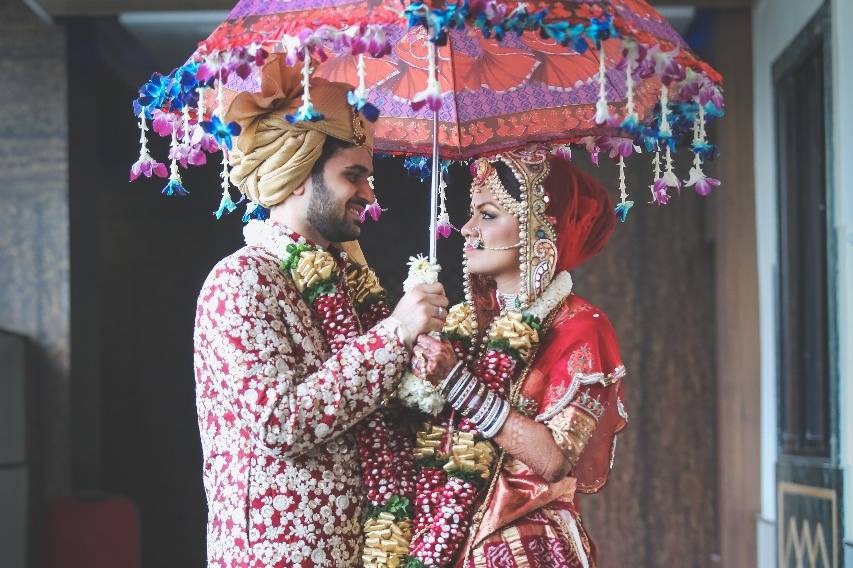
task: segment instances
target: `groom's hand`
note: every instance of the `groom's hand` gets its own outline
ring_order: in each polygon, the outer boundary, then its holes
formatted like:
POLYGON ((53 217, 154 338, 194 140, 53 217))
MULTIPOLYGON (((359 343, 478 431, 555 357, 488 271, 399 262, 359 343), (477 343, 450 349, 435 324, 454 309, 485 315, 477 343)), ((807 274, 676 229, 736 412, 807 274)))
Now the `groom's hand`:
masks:
POLYGON ((391 315, 402 323, 403 331, 408 345, 412 345, 418 336, 434 331, 439 331, 443 328, 447 315, 448 300, 442 284, 432 284, 415 286, 401 298, 391 315))
POLYGON ((436 386, 440 385, 457 363, 457 357, 450 342, 438 340, 427 335, 420 335, 417 340, 413 354, 413 370, 416 375, 436 386))

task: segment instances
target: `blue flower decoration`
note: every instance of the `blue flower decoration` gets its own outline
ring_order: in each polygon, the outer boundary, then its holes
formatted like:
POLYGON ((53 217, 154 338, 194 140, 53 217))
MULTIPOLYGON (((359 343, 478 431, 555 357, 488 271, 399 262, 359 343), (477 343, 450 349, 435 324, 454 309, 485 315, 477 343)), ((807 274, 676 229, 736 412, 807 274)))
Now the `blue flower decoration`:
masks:
POLYGON ((217 115, 214 115, 210 121, 202 121, 200 124, 205 132, 212 135, 221 146, 225 146, 229 151, 232 149, 233 143, 232 138, 239 135, 241 131, 241 127, 235 122, 231 122, 226 125, 217 115))
POLYGON ((180 178, 171 178, 166 186, 162 191, 162 194, 168 197, 185 197, 190 194, 184 187, 180 178))
POLYGON ((220 202, 219 208, 213 213, 217 220, 221 219, 223 216, 235 211, 237 207, 228 194, 224 194, 220 202))
POLYGON ((620 128, 632 136, 637 136, 640 132, 640 126, 638 121, 635 116, 628 117, 621 123, 620 128))
POLYGON ((180 91, 180 86, 174 82, 171 76, 165 76, 159 73, 154 73, 149 80, 140 89, 139 105, 146 110, 146 116, 151 116, 153 110, 162 108, 168 104, 180 91))
POLYGON ((379 117, 380 110, 372 104, 368 102, 366 98, 358 97, 354 91, 348 91, 347 98, 348 102, 355 110, 359 112, 370 122, 375 122, 379 117))
POLYGON ((717 155, 717 147, 713 144, 706 142, 694 141, 691 145, 691 150, 703 160, 712 159, 717 155))
POLYGON ((404 167, 407 171, 409 175, 417 175, 422 182, 431 176, 431 163, 430 159, 422 156, 416 156, 412 157, 407 157, 404 161, 404 167))
POLYGON ((268 210, 256 202, 249 202, 247 205, 246 210, 242 218, 242 222, 246 223, 253 219, 258 220, 266 220, 269 216, 268 210))
POLYGON ((289 114, 284 117, 291 124, 303 121, 315 122, 324 119, 323 114, 318 112, 314 109, 313 105, 309 103, 308 105, 303 105, 298 108, 295 114, 289 114))
POLYGON ((634 203, 633 201, 627 201, 618 204, 615 208, 615 213, 620 222, 624 223, 628 216, 630 209, 633 207, 634 203))
POLYGON ((611 38, 619 37, 617 31, 613 25, 613 20, 612 16, 608 15, 598 19, 592 19, 590 24, 586 31, 586 35, 599 47, 601 42, 611 38))
POLYGON ((722 118, 725 113, 723 109, 716 107, 713 103, 709 102, 705 104, 705 112, 707 118, 722 118))

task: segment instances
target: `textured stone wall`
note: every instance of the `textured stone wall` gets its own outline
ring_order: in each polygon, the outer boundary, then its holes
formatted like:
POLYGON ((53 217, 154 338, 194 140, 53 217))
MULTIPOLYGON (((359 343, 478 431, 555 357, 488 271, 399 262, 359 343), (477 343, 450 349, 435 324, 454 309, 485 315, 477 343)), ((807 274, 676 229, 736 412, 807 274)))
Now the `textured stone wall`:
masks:
POLYGON ((0 327, 30 338, 33 349, 28 376, 39 405, 31 412, 33 420, 28 459, 33 467, 34 483, 49 496, 68 490, 70 459, 68 417, 70 343, 69 324, 69 268, 65 38, 62 27, 48 25, 37 18, 21 1, 0 1, 0 179, 0 327))

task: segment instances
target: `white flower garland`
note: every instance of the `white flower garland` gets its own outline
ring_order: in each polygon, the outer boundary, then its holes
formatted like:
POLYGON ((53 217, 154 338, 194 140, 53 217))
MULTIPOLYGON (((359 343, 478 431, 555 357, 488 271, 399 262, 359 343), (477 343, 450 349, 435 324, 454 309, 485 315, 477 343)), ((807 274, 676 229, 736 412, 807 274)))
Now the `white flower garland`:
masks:
POLYGON ((306 241, 302 238, 297 242, 282 231, 277 230, 276 226, 268 221, 256 220, 250 220, 243 228, 244 239, 247 246, 253 246, 262 247, 273 253, 280 258, 284 258, 287 252, 287 246, 291 244, 304 244, 306 241))

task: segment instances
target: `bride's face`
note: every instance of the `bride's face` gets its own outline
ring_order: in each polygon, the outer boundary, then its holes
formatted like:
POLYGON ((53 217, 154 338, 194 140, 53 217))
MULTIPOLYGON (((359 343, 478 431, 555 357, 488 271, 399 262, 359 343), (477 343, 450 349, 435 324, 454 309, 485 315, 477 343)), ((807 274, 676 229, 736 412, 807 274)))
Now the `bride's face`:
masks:
POLYGON ((464 251, 467 258, 469 272, 495 278, 500 286, 502 280, 511 282, 514 276, 517 281, 519 270, 519 249, 516 245, 520 242, 519 233, 519 223, 515 216, 501 207, 493 197, 490 191, 484 188, 480 192, 472 193, 471 217, 461 231, 466 240, 464 251), (507 250, 488 250, 502 247, 514 247, 507 250), (477 241, 485 248, 476 248, 477 241))

